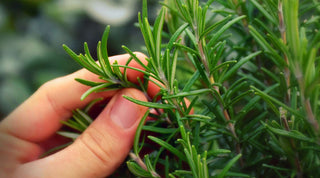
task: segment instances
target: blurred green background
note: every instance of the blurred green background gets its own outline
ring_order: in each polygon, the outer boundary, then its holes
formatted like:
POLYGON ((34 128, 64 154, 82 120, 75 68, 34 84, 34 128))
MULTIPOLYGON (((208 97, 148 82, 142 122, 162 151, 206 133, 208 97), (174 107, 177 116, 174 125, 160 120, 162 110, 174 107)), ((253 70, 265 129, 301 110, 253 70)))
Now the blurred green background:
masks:
MULTIPOLYGON (((4 117, 26 99, 45 82, 54 78, 68 74, 73 72, 80 68, 78 64, 71 59, 62 48, 62 44, 66 44, 77 53, 83 52, 83 42, 88 42, 88 44, 93 56, 95 56, 96 44, 101 38, 104 29, 106 25, 111 25, 111 29, 108 44, 108 49, 109 55, 112 55, 124 53, 120 45, 127 45, 131 50, 140 51, 143 44, 143 40, 139 30, 134 24, 137 22, 137 14, 141 7, 141 0, 1 0, 0 5, 0 118, 4 117)), ((159 6, 157 0, 148 0, 150 17, 155 17, 159 6)))

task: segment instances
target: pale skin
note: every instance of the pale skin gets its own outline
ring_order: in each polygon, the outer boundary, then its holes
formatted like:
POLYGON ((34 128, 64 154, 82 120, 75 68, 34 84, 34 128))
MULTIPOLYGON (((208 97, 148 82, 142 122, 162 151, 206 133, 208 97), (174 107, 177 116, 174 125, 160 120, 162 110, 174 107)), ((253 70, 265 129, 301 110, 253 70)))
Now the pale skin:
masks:
MULTIPOLYGON (((80 101, 80 97, 89 87, 83 85, 75 81, 74 78, 80 78, 93 81, 99 81, 97 76, 84 69, 82 69, 70 75, 58 78, 48 82, 42 86, 27 100, 16 109, 0 123, 0 177, 22 177, 26 178, 30 177, 34 178, 39 177, 104 177, 112 174, 125 159, 131 149, 135 132, 140 120, 146 112, 148 108, 137 105, 124 99, 122 96, 126 95, 142 101, 147 101, 145 94, 138 90, 129 88, 116 91, 111 91, 100 93, 95 93, 91 95, 83 101, 80 101), (95 98, 101 97, 113 97, 101 113, 89 127, 75 142, 66 148, 52 155, 43 158, 39 158, 46 150, 46 145, 50 144, 58 144, 54 136, 61 126, 60 121, 70 118, 74 109, 83 107, 95 98)), ((124 65, 130 56, 126 54, 112 57, 110 59, 111 63, 116 60, 120 64, 124 65)), ((144 77, 141 73, 129 69, 127 73, 129 81, 136 82, 137 77, 144 77)), ((148 89, 149 96, 154 96, 159 90, 159 88, 151 84, 148 89)), ((145 56, 140 53, 136 53, 138 58, 146 63, 145 56)), ((142 69, 143 68, 133 61, 129 65, 135 67, 142 69)))

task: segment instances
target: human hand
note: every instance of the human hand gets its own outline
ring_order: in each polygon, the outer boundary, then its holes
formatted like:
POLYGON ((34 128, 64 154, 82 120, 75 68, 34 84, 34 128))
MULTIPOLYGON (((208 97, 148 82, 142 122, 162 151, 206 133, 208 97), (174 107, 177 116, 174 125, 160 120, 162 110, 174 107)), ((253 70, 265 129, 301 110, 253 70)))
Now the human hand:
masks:
MULTIPOLYGON (((98 77, 84 69, 82 69, 70 75, 53 80, 45 84, 6 118, 0 124, 0 177, 104 177, 110 175, 123 162, 131 148, 135 132, 140 120, 148 108, 137 105, 123 98, 122 95, 126 95, 139 100, 146 101, 146 97, 142 92, 135 89, 124 89, 117 91, 111 91, 91 94, 84 101, 80 101, 80 96, 89 88, 77 82, 73 78, 80 78, 93 81, 99 81, 98 77), (55 133, 61 126, 61 121, 70 118, 74 109, 85 107, 91 100, 101 97, 107 98, 112 97, 109 103, 91 125, 68 147, 54 154, 44 158, 39 159, 39 156, 46 151, 46 145, 57 142, 55 133)), ((127 73, 129 81, 135 82, 138 77, 143 78, 142 73, 132 70, 128 70, 127 73)), ((118 55, 110 58, 111 63, 116 60, 124 66, 130 55, 118 55)), ((154 85, 149 85, 148 94, 153 96, 160 90, 154 85)), ((130 61, 130 66, 142 69, 135 61, 130 61)), ((144 54, 137 53, 138 58, 142 61, 146 62, 144 54)))

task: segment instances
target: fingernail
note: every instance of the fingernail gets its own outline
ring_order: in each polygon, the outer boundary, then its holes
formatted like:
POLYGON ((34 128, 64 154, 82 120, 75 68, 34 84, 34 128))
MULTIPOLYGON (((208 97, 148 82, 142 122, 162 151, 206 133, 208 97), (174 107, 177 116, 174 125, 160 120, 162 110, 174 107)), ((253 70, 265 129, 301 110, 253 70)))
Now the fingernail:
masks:
POLYGON ((123 99, 123 95, 129 96, 130 97, 134 97, 129 95, 131 94, 129 93, 120 93, 117 97, 110 112, 110 117, 113 122, 119 126, 125 129, 130 128, 138 119, 140 116, 140 112, 139 114, 140 109, 138 105, 131 102, 124 98, 123 99))

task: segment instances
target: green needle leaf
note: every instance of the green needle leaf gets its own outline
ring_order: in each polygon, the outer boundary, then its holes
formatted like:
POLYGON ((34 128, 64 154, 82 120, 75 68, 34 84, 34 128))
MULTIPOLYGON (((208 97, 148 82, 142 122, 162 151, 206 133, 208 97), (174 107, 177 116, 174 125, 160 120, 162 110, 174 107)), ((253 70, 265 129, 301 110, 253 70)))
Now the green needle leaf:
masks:
POLYGON ((264 123, 265 127, 269 130, 278 135, 280 135, 286 137, 292 138, 294 139, 303 141, 312 143, 316 143, 316 141, 315 140, 305 136, 305 135, 300 132, 296 130, 294 130, 288 131, 276 128, 274 128, 270 126, 269 125, 264 123))
POLYGON ((79 59, 78 55, 71 50, 67 45, 63 44, 63 47, 66 52, 76 61, 77 61, 78 63, 79 59))
POLYGON ((167 49, 171 50, 174 44, 182 32, 187 28, 189 24, 188 23, 184 23, 186 24, 181 25, 172 36, 170 39, 170 40, 167 45, 167 49))
POLYGON ((131 172, 135 175, 141 177, 152 177, 151 173, 150 173, 143 169, 135 162, 131 161, 127 161, 127 164, 128 168, 130 171, 131 172))
POLYGON ((95 86, 103 84, 102 82, 95 82, 82 79, 78 78, 75 78, 76 81, 80 83, 88 86, 95 87, 95 86))
POLYGON ((290 107, 289 107, 285 104, 278 100, 273 97, 272 97, 264 92, 260 90, 253 86, 250 87, 257 92, 255 93, 259 95, 263 98, 266 98, 278 105, 284 108, 289 111, 293 114, 299 117, 303 118, 303 115, 302 115, 298 112, 290 107))
POLYGON ((155 103, 142 101, 132 98, 128 96, 123 95, 124 98, 127 99, 132 102, 140 105, 152 108, 165 109, 175 109, 175 106, 169 105, 170 104, 165 104, 155 103))
POLYGON ((141 133, 143 126, 144 125, 148 115, 149 115, 150 110, 147 110, 147 111, 142 118, 138 126, 135 134, 133 146, 133 150, 136 155, 139 155, 139 141, 141 133))
POLYGON ((239 60, 239 62, 234 65, 231 69, 227 71, 225 75, 223 76, 221 80, 222 82, 225 81, 231 77, 240 67, 251 59, 260 54, 261 52, 262 51, 258 51, 256 52, 251 54, 246 57, 243 58, 239 60))
POLYGON ((110 83, 103 83, 101 84, 96 86, 89 89, 81 96, 81 100, 83 100, 90 94, 94 92, 96 92, 101 89, 106 88, 111 85, 113 84, 110 83))
POLYGON ((231 26, 235 23, 242 19, 246 17, 246 16, 243 15, 243 16, 238 17, 233 19, 226 24, 218 30, 210 40, 208 44, 207 45, 207 46, 211 46, 216 43, 216 42, 221 35, 231 26))
POLYGON ((88 115, 86 113, 79 109, 76 109, 77 114, 81 116, 84 120, 86 120, 87 123, 90 124, 93 122, 93 119, 88 115))
POLYGON ((77 122, 70 119, 67 121, 61 121, 61 123, 80 132, 82 133, 86 128, 87 127, 84 127, 77 122))
POLYGON ((155 42, 156 46, 155 47, 155 56, 157 60, 160 60, 161 56, 161 48, 162 34, 162 30, 164 22, 165 14, 165 8, 163 7, 160 12, 157 18, 156 19, 154 26, 154 28, 153 32, 154 36, 153 35, 155 42))
POLYGON ((215 23, 209 27, 200 35, 200 39, 201 39, 217 27, 222 24, 228 21, 229 21, 232 16, 230 15, 221 20, 215 23))
POLYGON ((99 42, 97 46, 97 52, 98 60, 100 64, 101 68, 102 68, 104 73, 107 77, 108 78, 112 79, 113 77, 113 73, 109 60, 108 62, 108 58, 103 58, 102 52, 101 49, 101 42, 99 42))
POLYGON ((175 98, 180 97, 190 96, 195 95, 199 95, 205 93, 212 92, 212 90, 210 89, 200 89, 198 90, 191 91, 185 92, 181 92, 177 94, 173 95, 163 96, 163 99, 175 98))
POLYGON ((258 9, 259 9, 264 16, 271 22, 276 25, 277 24, 277 20, 273 19, 275 18, 267 12, 264 7, 261 6, 260 3, 259 3, 255 0, 250 0, 257 8, 258 9))
POLYGON ((240 154, 238 154, 238 155, 228 162, 228 163, 221 172, 218 176, 218 178, 222 178, 225 177, 225 176, 231 167, 239 160, 242 155, 240 154))
POLYGON ((157 133, 165 134, 169 134, 173 133, 178 129, 174 128, 163 128, 151 126, 146 126, 146 125, 142 127, 142 130, 149 131, 157 133))
POLYGON ((183 153, 182 153, 174 147, 166 142, 160 139, 153 136, 148 136, 148 138, 158 144, 174 154, 175 155, 180 159, 184 161, 186 161, 186 159, 183 153))
POLYGON ((80 135, 80 134, 72 132, 60 131, 59 131, 56 133, 67 138, 72 138, 70 139, 76 140, 80 135))
POLYGON ((105 58, 103 59, 108 60, 107 46, 107 42, 110 30, 110 26, 108 25, 105 29, 105 30, 102 37, 101 44, 101 50, 102 58, 105 58))

